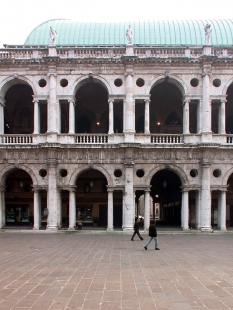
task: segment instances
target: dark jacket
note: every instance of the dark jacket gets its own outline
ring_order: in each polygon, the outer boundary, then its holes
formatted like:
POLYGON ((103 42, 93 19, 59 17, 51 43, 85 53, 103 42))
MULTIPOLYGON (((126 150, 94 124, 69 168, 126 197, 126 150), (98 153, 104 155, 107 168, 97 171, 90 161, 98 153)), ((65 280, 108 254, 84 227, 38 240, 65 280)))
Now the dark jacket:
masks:
POLYGON ((157 237, 157 231, 155 225, 150 225, 149 228, 149 236, 152 237, 157 237))
POLYGON ((139 228, 140 224, 137 220, 134 225, 134 230, 137 230, 135 231, 139 230, 139 228))

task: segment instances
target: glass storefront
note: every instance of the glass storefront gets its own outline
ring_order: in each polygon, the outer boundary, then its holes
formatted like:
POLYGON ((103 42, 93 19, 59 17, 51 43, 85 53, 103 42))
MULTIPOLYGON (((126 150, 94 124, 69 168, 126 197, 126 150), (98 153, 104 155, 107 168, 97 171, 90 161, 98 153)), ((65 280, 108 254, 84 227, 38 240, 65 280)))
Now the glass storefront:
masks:
POLYGON ((27 205, 7 205, 6 208, 6 223, 9 224, 9 223, 14 224, 29 223, 30 221, 30 219, 29 214, 30 216, 29 210, 29 206, 27 205))

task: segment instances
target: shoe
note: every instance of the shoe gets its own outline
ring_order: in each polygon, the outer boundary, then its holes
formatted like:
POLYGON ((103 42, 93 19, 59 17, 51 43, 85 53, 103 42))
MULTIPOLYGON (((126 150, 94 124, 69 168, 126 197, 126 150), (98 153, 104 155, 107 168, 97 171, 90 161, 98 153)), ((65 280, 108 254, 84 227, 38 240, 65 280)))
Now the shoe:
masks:
POLYGON ((155 248, 155 250, 161 250, 159 248, 155 248))
POLYGON ((143 238, 141 238, 141 241, 145 239, 143 238))
POLYGON ((147 247, 145 245, 144 249, 147 250, 147 247))
POLYGON ((131 239, 131 241, 134 241, 134 239, 131 239))

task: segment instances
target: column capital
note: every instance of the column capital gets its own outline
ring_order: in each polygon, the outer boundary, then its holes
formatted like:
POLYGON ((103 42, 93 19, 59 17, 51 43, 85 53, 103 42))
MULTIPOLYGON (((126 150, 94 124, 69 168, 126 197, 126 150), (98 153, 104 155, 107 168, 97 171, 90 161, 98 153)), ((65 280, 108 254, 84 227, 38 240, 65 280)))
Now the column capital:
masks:
POLYGON ((114 100, 116 99, 111 98, 109 99, 108 100, 108 104, 113 103, 114 103, 114 100))
POLYGON ((47 73, 48 78, 49 77, 52 76, 56 77, 57 75, 58 74, 54 72, 51 72, 47 73))
POLYGON ((44 190, 48 191, 46 190, 48 190, 48 186, 46 185, 32 185, 32 191, 37 192, 44 190))
POLYGON ((134 75, 135 74, 131 71, 126 71, 125 74, 126 77, 130 75, 132 78, 134 75))
POLYGON ((190 103, 191 99, 189 98, 190 99, 186 98, 188 99, 185 98, 183 101, 182 105, 185 105, 186 103, 190 103))
POLYGON ((227 189, 229 185, 211 185, 210 188, 211 191, 217 191, 226 192, 229 190, 227 189))
POLYGON ((72 99, 68 99, 69 104, 70 103, 73 103, 74 107, 76 104, 74 98, 70 98, 72 99))
POLYGON ((150 104, 151 100, 149 98, 147 98, 143 100, 145 101, 143 102, 150 104))

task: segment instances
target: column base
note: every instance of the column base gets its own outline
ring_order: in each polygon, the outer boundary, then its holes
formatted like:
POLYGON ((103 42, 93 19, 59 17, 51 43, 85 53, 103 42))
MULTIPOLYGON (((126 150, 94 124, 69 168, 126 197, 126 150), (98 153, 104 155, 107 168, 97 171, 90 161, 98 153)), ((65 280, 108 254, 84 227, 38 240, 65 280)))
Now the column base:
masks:
POLYGON ((77 228, 73 227, 69 227, 68 229, 69 231, 73 231, 77 228))
POLYGON ((134 133, 136 132, 124 132, 124 142, 134 142, 134 133))
POLYGON ((109 227, 108 226, 107 231, 113 231, 113 227, 109 227))
POLYGON ((134 232, 132 231, 134 230, 133 227, 125 227, 121 229, 124 231, 134 232))
POLYGON ((226 226, 221 226, 220 229, 222 231, 227 231, 227 230, 226 226))
POLYGON ((46 229, 46 231, 58 231, 58 226, 47 226, 46 229))
POLYGON ((185 231, 189 231, 191 229, 188 227, 182 227, 182 230, 185 231))
POLYGON ((33 230, 39 230, 39 227, 33 227, 33 230))
POLYGON ((208 232, 212 233, 213 231, 212 227, 200 227, 200 231, 203 232, 208 232))

